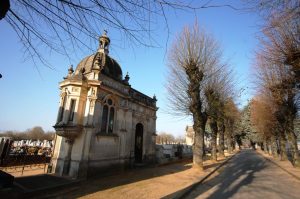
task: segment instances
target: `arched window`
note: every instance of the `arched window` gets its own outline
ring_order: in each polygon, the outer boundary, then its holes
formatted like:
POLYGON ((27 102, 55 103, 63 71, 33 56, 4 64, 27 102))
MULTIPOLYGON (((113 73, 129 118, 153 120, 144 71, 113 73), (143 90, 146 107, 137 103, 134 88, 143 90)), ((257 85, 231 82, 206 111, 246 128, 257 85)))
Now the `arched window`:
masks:
POLYGON ((113 129, 114 119, 114 108, 112 107, 111 106, 110 110, 108 127, 108 133, 113 133, 113 129))
POLYGON ((104 105, 102 114, 102 118, 101 131, 101 132, 105 133, 104 132, 106 133, 107 120, 108 114, 108 106, 106 105, 104 105))
POLYGON ((110 99, 108 99, 104 101, 104 103, 102 115, 101 129, 101 133, 111 134, 113 133, 114 121, 114 117, 115 113, 114 104, 112 100, 110 99))

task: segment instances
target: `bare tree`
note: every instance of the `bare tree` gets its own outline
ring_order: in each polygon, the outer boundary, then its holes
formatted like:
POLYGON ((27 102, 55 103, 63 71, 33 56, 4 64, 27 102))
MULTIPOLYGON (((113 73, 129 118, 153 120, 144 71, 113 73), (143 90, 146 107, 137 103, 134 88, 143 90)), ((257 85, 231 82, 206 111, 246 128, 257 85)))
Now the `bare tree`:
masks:
POLYGON ((297 0, 274 1, 270 0, 257 1, 253 1, 248 1, 248 2, 256 13, 257 12, 263 17, 262 34, 260 38, 261 42, 261 51, 263 51, 262 56, 271 63, 277 65, 286 65, 290 66, 295 74, 298 84, 300 80, 300 19, 300 2, 297 0))
POLYGON ((277 1, 271 0, 242 0, 245 2, 247 9, 247 10, 256 12, 266 20, 267 20, 271 17, 276 13, 283 15, 287 15, 287 10, 289 13, 294 12, 298 9, 299 5, 299 1, 297 0, 275 0, 277 1))
POLYGON ((159 144, 174 144, 175 142, 175 138, 172 134, 163 132, 160 132, 156 137, 156 143, 159 144))
POLYGON ((263 1, 252 1, 251 3, 263 18, 263 22, 260 48, 257 57, 258 64, 257 72, 261 90, 268 94, 273 104, 274 111, 272 113, 279 125, 272 131, 272 135, 269 136, 272 142, 277 138, 280 142, 280 147, 281 159, 286 159, 285 148, 286 139, 288 140, 292 149, 293 162, 296 167, 300 165, 297 143, 297 136, 294 130, 294 121, 296 117, 296 114, 299 109, 298 103, 299 103, 298 95, 299 91, 300 75, 300 4, 299 0, 275 1, 265 0, 263 1))
POLYGON ((232 73, 229 69, 228 64, 221 63, 221 51, 219 55, 212 68, 210 69, 211 77, 207 79, 203 87, 206 104, 206 108, 208 117, 208 120, 212 134, 211 144, 212 148, 212 159, 216 161, 217 159, 217 135, 219 135, 219 155, 224 158, 224 151, 225 147, 224 143, 225 133, 225 104, 227 100, 232 99, 234 92, 234 81, 232 73))
POLYGON ((54 140, 55 136, 55 132, 53 131, 47 131, 49 132, 45 132, 45 133, 42 140, 54 140))
POLYGON ((300 80, 300 24, 299 20, 300 16, 300 9, 299 7, 298 20, 296 21, 283 21, 276 18, 272 19, 273 20, 269 22, 271 27, 266 27, 263 32, 265 36, 262 42, 262 52, 263 50, 262 56, 267 60, 272 63, 283 67, 290 66, 299 84, 300 80))
POLYGON ((36 126, 32 128, 27 130, 28 133, 28 137, 33 140, 42 140, 43 137, 45 132, 44 131, 42 128, 43 127, 37 126, 36 126))
POLYGON ((213 76, 212 70, 219 62, 220 56, 221 54, 219 46, 215 39, 203 29, 199 29, 197 22, 193 27, 185 27, 181 33, 175 39, 169 51, 168 63, 169 71, 167 87, 170 113, 183 116, 192 116, 194 122, 193 127, 195 133, 194 137, 193 156, 193 162, 194 166, 203 169, 203 157, 204 137, 205 127, 207 120, 207 114, 205 108, 205 97, 203 94, 203 86, 205 85, 205 81, 213 76))
POLYGON ((186 2, 178 0, 173 1, 169 0, 157 0, 153 1, 147 0, 139 0, 135 1, 131 0, 122 1, 116 0, 109 1, 93 0, 88 0, 84 1, 78 0, 55 0, 57 1, 43 0, 38 1, 24 0, 13 1, 7 0, 2 0, 0 10, 0 19, 7 21, 17 34, 23 44, 27 54, 36 61, 40 61, 44 64, 48 65, 46 56, 42 52, 46 49, 68 56, 75 53, 78 50, 93 50, 92 44, 96 44, 97 38, 104 28, 116 32, 121 36, 122 40, 129 40, 131 45, 140 44, 146 46, 159 46, 155 39, 155 32, 159 26, 165 26, 169 34, 168 19, 166 12, 180 10, 188 10, 193 11, 213 7, 229 7, 235 9, 229 5, 211 5, 209 1, 192 1, 186 2))
POLYGON ((235 133, 237 128, 237 124, 240 119, 240 113, 237 107, 232 98, 231 98, 227 100, 224 107, 224 117, 225 129, 225 133, 226 141, 228 149, 228 153, 232 153, 235 144, 234 139, 235 133))
POLYGON ((181 135, 178 136, 175 138, 175 142, 178 144, 185 144, 186 142, 186 140, 184 136, 179 136, 181 135))
POLYGON ((257 137, 261 137, 263 139, 259 141, 262 141, 264 144, 264 148, 265 152, 268 152, 269 145, 270 145, 271 151, 273 156, 275 157, 279 156, 277 152, 282 149, 278 146, 279 134, 280 130, 278 121, 276 120, 274 104, 272 103, 272 99, 267 95, 268 91, 263 92, 254 98, 251 102, 251 107, 250 105, 251 113, 251 118, 250 116, 251 123, 254 127, 255 131, 257 137))
POLYGON ((14 140, 25 140, 29 139, 34 140, 53 140, 55 132, 47 132, 45 133, 41 126, 35 126, 35 127, 28 129, 25 131, 10 131, 0 132, 0 137, 10 137, 14 140))
POLYGON ((293 164, 296 166, 300 166, 300 160, 297 143, 297 135, 294 129, 294 121, 297 115, 297 111, 299 110, 299 89, 297 85, 297 78, 293 70, 293 67, 279 62, 275 63, 271 62, 267 59, 265 55, 265 51, 261 51, 257 56, 259 66, 257 71, 260 82, 260 85, 266 93, 269 93, 269 97, 274 105, 275 111, 272 112, 280 125, 278 126, 277 131, 281 129, 282 130, 278 132, 274 132, 280 140, 281 155, 283 160, 286 159, 285 150, 285 143, 287 138, 290 144, 293 160, 293 164))

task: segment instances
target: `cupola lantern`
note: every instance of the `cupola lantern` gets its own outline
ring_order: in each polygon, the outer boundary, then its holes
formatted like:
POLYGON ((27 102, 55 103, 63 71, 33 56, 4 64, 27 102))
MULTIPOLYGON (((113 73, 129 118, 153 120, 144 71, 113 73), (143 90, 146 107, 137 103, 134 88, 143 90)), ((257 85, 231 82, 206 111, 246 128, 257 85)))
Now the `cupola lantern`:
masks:
POLYGON ((110 40, 108 36, 107 35, 107 30, 104 30, 104 34, 103 32, 102 36, 99 37, 99 47, 98 51, 103 53, 108 54, 109 52, 109 48, 110 40))

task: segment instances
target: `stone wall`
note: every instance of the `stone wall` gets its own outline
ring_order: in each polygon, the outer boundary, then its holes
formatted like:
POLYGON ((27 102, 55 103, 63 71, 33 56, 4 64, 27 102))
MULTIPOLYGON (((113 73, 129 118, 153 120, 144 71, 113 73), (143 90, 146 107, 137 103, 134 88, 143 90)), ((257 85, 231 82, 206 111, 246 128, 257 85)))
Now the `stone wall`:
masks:
POLYGON ((179 160, 179 159, 183 159, 192 158, 192 146, 179 144, 163 144, 161 145, 156 145, 156 162, 159 164, 163 164, 179 160))

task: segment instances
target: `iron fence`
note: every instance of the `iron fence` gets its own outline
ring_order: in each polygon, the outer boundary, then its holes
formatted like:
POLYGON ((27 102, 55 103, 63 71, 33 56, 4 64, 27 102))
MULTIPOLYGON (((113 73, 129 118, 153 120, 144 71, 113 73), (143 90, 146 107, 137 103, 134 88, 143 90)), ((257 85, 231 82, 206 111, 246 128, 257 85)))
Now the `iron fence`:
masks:
POLYGON ((42 155, 9 155, 2 159, 1 158, 0 167, 6 167, 21 166, 25 165, 42 164, 46 164, 50 163, 51 157, 42 155))

